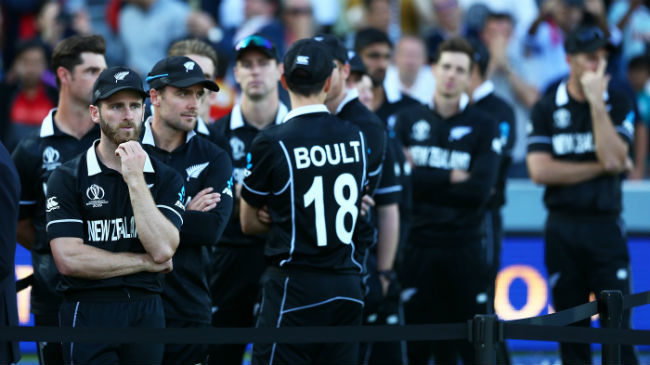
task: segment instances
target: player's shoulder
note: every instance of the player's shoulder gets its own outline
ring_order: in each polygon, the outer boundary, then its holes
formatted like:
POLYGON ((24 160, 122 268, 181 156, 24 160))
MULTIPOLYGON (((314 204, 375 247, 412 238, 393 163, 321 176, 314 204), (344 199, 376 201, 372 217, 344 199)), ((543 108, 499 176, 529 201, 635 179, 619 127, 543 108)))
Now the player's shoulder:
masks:
POLYGON ((171 183, 176 179, 182 180, 180 173, 170 166, 158 158, 151 154, 147 154, 152 166, 154 175, 158 181, 171 183))
POLYGON ((232 112, 218 119, 214 122, 208 125, 207 127, 211 134, 220 136, 224 136, 227 130, 230 125, 231 121, 232 112))
POLYGON ((84 152, 63 163, 52 172, 52 175, 58 175, 62 178, 78 179, 81 175, 83 169, 87 174, 86 152, 84 152))

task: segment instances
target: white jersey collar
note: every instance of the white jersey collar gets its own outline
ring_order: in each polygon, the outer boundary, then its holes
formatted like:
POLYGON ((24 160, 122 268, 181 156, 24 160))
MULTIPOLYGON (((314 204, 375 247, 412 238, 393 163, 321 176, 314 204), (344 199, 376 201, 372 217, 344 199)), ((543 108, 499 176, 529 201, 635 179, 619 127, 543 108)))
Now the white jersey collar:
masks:
POLYGON ((316 113, 328 113, 329 115, 329 111, 324 104, 311 104, 313 105, 308 105, 291 110, 284 118, 284 123, 291 119, 302 115, 316 113))
MULTIPOLYGON (((88 174, 88 176, 93 176, 98 174, 102 172, 96 153, 96 147, 100 140, 96 140, 86 152, 86 159, 88 174)), ((143 172, 148 173, 155 173, 149 155, 145 153, 146 157, 145 162, 143 169, 143 172)))

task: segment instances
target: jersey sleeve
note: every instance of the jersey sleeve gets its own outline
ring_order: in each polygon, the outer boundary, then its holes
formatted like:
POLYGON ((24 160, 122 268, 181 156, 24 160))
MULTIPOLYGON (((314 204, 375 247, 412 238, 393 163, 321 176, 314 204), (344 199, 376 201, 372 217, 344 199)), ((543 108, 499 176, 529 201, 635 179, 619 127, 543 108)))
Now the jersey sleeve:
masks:
POLYGON ((65 170, 64 168, 60 167, 52 173, 47 183, 46 208, 46 228, 48 241, 55 238, 64 237, 84 238, 84 229, 80 202, 80 198, 76 191, 74 177, 65 170))
POLYGON ((233 187, 232 164, 229 157, 225 151, 219 150, 211 161, 208 169, 205 184, 202 188, 212 187, 214 192, 220 193, 220 201, 215 208, 208 212, 194 211, 186 210, 184 216, 184 223, 181 230, 181 243, 192 245, 216 245, 224 230, 229 221, 233 205, 233 187), (209 226, 211 229, 204 229, 209 226))
POLYGON ((369 163, 368 180, 368 187, 366 193, 372 196, 378 187, 382 177, 382 169, 386 153, 387 135, 382 126, 378 124, 375 128, 368 128, 364 136, 366 139, 369 163))
POLYGON ((158 178, 157 184, 159 187, 154 198, 155 203, 160 212, 180 231, 183 221, 183 215, 185 211, 184 204, 186 198, 183 180, 180 174, 170 168, 160 169, 161 170, 157 170, 158 178))
POLYGON ((553 152, 552 145, 552 141, 551 118, 550 114, 546 111, 542 102, 538 102, 533 108, 531 112, 531 118, 527 127, 528 129, 528 139, 527 144, 528 148, 528 152, 546 152, 551 153, 553 152))
POLYGON ((385 158, 382 167, 380 183, 375 191, 374 199, 377 206, 382 206, 399 203, 402 191, 402 186, 397 176, 396 171, 400 171, 400 167, 396 159, 393 144, 387 142, 385 158))
POLYGON ((633 102, 629 98, 622 94, 618 94, 617 97, 612 99, 611 106, 610 117, 617 133, 621 136, 626 143, 632 147, 636 118, 636 114, 633 102))
POLYGON ((241 195, 244 200, 249 204, 255 207, 260 207, 264 205, 270 193, 269 189, 272 185, 271 178, 272 167, 274 162, 273 147, 274 147, 268 138, 262 131, 253 141, 249 152, 246 157, 246 168, 241 195))
POLYGON ((39 160, 37 156, 32 153, 36 147, 31 139, 21 141, 12 154, 12 159, 17 169, 21 184, 21 192, 19 212, 19 220, 30 218, 35 215, 35 209, 39 198, 43 192, 39 190, 38 182, 39 160))

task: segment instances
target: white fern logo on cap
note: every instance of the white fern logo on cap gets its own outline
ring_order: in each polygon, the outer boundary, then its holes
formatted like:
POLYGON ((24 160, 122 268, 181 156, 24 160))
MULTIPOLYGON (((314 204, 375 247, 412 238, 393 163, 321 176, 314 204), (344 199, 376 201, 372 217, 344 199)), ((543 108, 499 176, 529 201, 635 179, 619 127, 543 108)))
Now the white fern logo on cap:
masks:
POLYGON ((131 72, 129 71, 121 71, 123 72, 119 72, 113 75, 116 80, 115 82, 117 83, 117 82, 122 80, 131 72))
POLYGON ((302 65, 309 65, 309 56, 298 55, 296 58, 296 63, 302 65))
POLYGON ((196 62, 190 61, 187 62, 183 64, 186 70, 186 73, 194 69, 195 63, 196 62))

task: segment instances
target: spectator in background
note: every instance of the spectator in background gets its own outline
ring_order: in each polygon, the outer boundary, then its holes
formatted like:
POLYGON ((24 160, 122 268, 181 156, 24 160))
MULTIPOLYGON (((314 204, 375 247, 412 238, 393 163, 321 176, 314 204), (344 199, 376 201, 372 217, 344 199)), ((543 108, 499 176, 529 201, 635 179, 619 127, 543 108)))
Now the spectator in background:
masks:
POLYGON ((394 63, 388 67, 384 84, 386 89, 396 88, 408 95, 424 104, 431 100, 435 86, 435 80, 427 64, 428 58, 426 47, 422 39, 416 36, 406 35, 400 39, 396 45, 393 57, 394 63))
MULTIPOLYGON (((510 175, 519 177, 526 176, 524 162, 526 151, 526 141, 525 126, 528 120, 530 107, 537 101, 540 95, 539 90, 523 79, 524 72, 523 68, 525 61, 522 53, 515 43, 510 42, 513 36, 514 25, 511 15, 504 13, 489 13, 479 37, 488 48, 490 59, 487 72, 488 78, 494 83, 495 93, 515 109, 516 128, 515 144, 513 152, 513 170, 510 175)), ((540 72, 536 69, 535 74, 529 74, 530 77, 534 77, 540 72)))
POLYGON ((431 61, 435 54, 439 44, 449 37, 462 35, 464 32, 462 25, 463 12, 460 8, 457 0, 432 0, 435 25, 435 27, 428 32, 425 38, 428 51, 429 61, 431 61))
POLYGON ((158 60, 165 58, 166 52, 172 42, 189 34, 199 37, 205 36, 214 26, 214 21, 208 14, 196 11, 191 11, 188 5, 178 0, 127 0, 119 15, 119 32, 120 38, 125 47, 127 65, 140 74, 146 74, 158 60))
POLYGON ((399 5, 394 4, 394 1, 388 0, 364 0, 365 16, 365 26, 378 29, 386 33, 392 42, 396 42, 401 35, 399 20, 399 14, 395 14, 399 11, 399 5))
POLYGON ((242 39, 256 33, 261 33, 279 47, 278 51, 280 55, 284 54, 284 30, 282 25, 277 18, 280 13, 281 5, 280 0, 244 0, 245 21, 236 29, 226 44, 228 52, 232 52, 234 45, 242 39))
POLYGON ((614 25, 623 32, 622 64, 623 68, 630 60, 636 56, 644 54, 648 49, 647 45, 650 40, 650 2, 642 0, 619 0, 611 4, 607 17, 610 24, 614 25))
POLYGON ((647 176, 646 170, 648 155, 648 128, 650 124, 650 58, 646 55, 642 56, 637 56, 631 59, 628 65, 627 75, 628 80, 636 94, 637 109, 642 123, 635 123, 634 142, 634 170, 628 174, 628 178, 634 180, 642 179, 647 176))
POLYGON ((310 0, 284 0, 282 10, 282 18, 285 28, 284 44, 286 48, 290 47, 294 42, 300 39, 313 37, 315 34, 316 26, 314 22, 314 16, 312 6, 310 0))
POLYGON ((3 139, 8 150, 12 151, 20 140, 39 129, 42 121, 49 111, 57 105, 57 90, 43 82, 42 77, 47 68, 46 51, 43 44, 36 40, 33 40, 18 44, 14 61, 7 77, 7 83, 2 85, 3 100, 7 103, 2 117, 2 123, 6 123, 6 135, 3 139))

